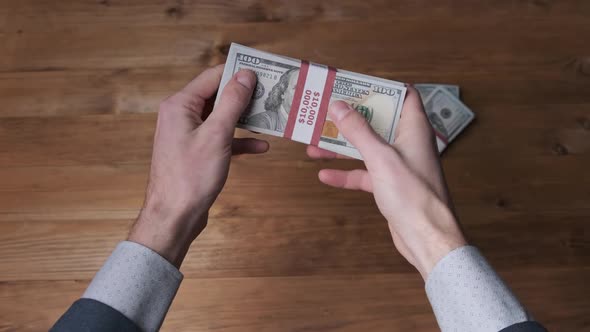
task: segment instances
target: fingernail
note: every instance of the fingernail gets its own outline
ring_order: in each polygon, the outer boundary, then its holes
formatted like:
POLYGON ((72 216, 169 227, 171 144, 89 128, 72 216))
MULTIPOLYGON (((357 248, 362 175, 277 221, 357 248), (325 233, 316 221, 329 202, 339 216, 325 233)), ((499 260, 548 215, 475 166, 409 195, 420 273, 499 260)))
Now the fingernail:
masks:
POLYGON ((348 113, 353 110, 351 106, 347 103, 342 101, 337 101, 332 104, 330 108, 330 117, 336 121, 339 121, 348 113))
POLYGON ((240 70, 235 76, 237 81, 242 85, 248 89, 253 89, 256 82, 255 81, 254 75, 246 70, 240 70))

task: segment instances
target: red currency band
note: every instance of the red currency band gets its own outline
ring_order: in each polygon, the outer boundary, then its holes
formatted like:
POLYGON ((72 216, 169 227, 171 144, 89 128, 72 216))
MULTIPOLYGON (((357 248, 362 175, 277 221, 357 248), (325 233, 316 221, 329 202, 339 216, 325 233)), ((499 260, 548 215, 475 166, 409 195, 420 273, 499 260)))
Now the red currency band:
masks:
POLYGON ((293 132, 298 113, 298 108, 300 104, 303 93, 304 86, 306 81, 309 68, 309 62, 302 59, 298 79, 296 85, 294 94, 293 99, 290 110, 287 123, 283 135, 283 137, 291 139, 293 132))
POLYGON ((336 70, 332 67, 328 67, 328 72, 326 82, 324 87, 320 104, 320 107, 318 111, 318 117, 315 126, 312 138, 310 144, 316 146, 320 143, 319 142, 327 114, 330 100, 335 80, 336 74, 336 70))

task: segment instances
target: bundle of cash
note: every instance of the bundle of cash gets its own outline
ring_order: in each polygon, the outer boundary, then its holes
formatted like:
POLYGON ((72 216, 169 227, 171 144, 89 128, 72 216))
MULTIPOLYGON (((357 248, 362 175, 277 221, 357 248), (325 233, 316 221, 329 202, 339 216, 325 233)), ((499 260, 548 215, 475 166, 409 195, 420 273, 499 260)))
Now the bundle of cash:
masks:
MULTIPOLYGON (((337 100, 346 101, 365 118, 373 129, 389 143, 393 143, 395 132, 400 116, 407 88, 403 83, 334 68, 310 62, 277 55, 232 43, 225 66, 220 86, 220 92, 234 74, 243 69, 253 70, 258 80, 251 102, 238 122, 238 127, 252 131, 287 138, 358 159, 362 159, 358 150, 344 138, 327 114, 328 105, 337 100)), ((442 130, 437 130, 437 136, 441 141, 438 147, 445 146, 467 125, 465 117, 458 115, 468 109, 451 103, 445 104, 447 95, 453 96, 445 87, 424 84, 421 91, 428 93, 430 104, 442 106, 430 106, 432 116, 428 115, 431 122, 442 126, 442 130)))
POLYGON ((373 129, 387 141, 392 144, 407 90, 403 83, 351 72, 309 62, 268 53, 233 43, 230 48, 220 86, 220 91, 237 71, 250 68, 256 74, 258 81, 250 104, 239 121, 238 127, 249 130, 290 139, 307 144, 315 145, 321 148, 361 160, 361 155, 342 135, 327 114, 328 105, 337 100, 345 101, 364 116, 373 129))
POLYGON ((460 101, 460 89, 458 85, 440 84, 415 84, 414 87, 418 90, 424 105, 425 110, 436 135, 437 145, 440 154, 446 148, 451 141, 455 139, 460 132, 474 119, 474 113, 465 105, 460 101))

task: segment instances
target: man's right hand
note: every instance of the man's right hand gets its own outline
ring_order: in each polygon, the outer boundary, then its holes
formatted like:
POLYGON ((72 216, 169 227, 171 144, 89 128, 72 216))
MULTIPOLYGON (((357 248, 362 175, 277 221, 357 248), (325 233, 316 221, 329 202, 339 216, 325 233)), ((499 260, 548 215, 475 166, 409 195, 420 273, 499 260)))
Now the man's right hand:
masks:
MULTIPOLYGON (((425 280, 436 263, 450 251, 467 243, 457 222, 440 163, 433 131, 424 111, 418 92, 413 87, 409 87, 403 108, 394 143, 390 145, 375 132, 361 115, 344 102, 335 102, 330 107, 329 114, 344 137, 359 150, 365 162, 366 170, 361 169, 349 171, 330 169, 324 169, 319 172, 320 181, 333 187, 365 191, 373 193, 377 206, 388 222, 395 246, 406 259, 417 268, 425 280)), ((307 152, 309 156, 316 159, 342 157, 334 153, 309 145, 307 152)))

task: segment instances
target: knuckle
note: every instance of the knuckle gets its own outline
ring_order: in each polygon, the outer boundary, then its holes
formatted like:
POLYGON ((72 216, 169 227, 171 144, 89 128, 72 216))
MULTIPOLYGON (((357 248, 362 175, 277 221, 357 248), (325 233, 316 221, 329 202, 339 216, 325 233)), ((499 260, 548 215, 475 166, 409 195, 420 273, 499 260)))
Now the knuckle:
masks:
POLYGON ((244 103, 248 101, 248 92, 242 85, 236 83, 232 84, 227 84, 223 92, 222 97, 226 102, 238 104, 244 103))

